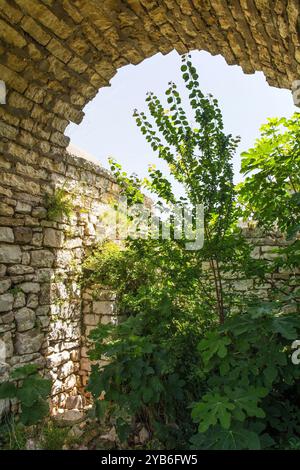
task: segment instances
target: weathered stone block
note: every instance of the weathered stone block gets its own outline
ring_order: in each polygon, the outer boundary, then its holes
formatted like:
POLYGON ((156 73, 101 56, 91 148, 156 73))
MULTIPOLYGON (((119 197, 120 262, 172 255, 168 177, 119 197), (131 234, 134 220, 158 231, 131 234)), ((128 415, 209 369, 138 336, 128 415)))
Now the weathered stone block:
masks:
MULTIPOLYGON (((2 78, 6 83, 6 84, 11 86, 11 88, 20 92, 23 93, 27 87, 28 83, 21 75, 13 71, 5 66, 0 64, 0 74, 2 78)), ((16 137, 17 133, 17 129, 10 126, 5 125, 1 121, 0 134, 7 137, 11 136, 12 137, 16 137)), ((19 120, 15 118, 12 119, 14 125, 18 124, 19 120)))
POLYGON ((85 324, 88 325, 95 326, 99 324, 100 323, 100 319, 99 315, 95 314, 85 314, 83 318, 85 324))
POLYGON ((30 267, 32 266, 28 266, 21 264, 15 264, 17 265, 9 266, 8 269, 8 274, 13 276, 17 276, 27 274, 31 274, 34 272, 34 268, 30 267))
MULTIPOLYGON (((27 180, 23 177, 22 176, 11 173, 5 173, 3 172, 1 176, 2 180, 3 183, 11 186, 16 189, 18 189, 22 191, 25 191, 31 194, 40 194, 40 185, 32 181, 28 180, 27 180)), ((0 67, 0 75, 1 73, 1 65, 0 67)), ((0 129, 1 131, 1 126, 0 129)))
POLYGON ((48 315, 50 310, 50 306, 48 305, 42 305, 44 306, 39 306, 36 310, 36 315, 39 316, 46 316, 48 315))
POLYGON ((6 273, 7 269, 7 268, 4 264, 0 264, 0 277, 4 277, 6 273))
POLYGON ((68 361, 70 357, 70 353, 67 351, 63 351, 60 353, 52 354, 48 356, 47 361, 47 367, 50 368, 57 367, 63 364, 68 361))
POLYGON ((72 375, 68 376, 66 380, 64 382, 64 386, 65 390, 69 390, 75 387, 76 385, 76 377, 73 373, 72 375))
POLYGON ((16 47, 23 47, 26 45, 26 41, 22 35, 15 29, 8 24, 2 19, 0 19, 0 35, 4 40, 10 44, 11 44, 16 47))
POLYGON ((32 229, 29 227, 18 227, 14 228, 14 233, 16 242, 22 244, 28 244, 31 242, 32 238, 32 229))
POLYGON ((105 315, 101 316, 101 324, 105 325, 110 323, 115 324, 117 323, 117 317, 115 317, 108 315, 105 315))
POLYGON ((34 233, 32 239, 31 244, 34 246, 41 247, 43 243, 43 237, 42 233, 34 233))
POLYGON ((24 293, 22 292, 17 292, 14 297, 14 302, 13 307, 14 309, 24 307, 26 304, 26 298, 24 293))
POLYGON ((10 289, 11 285, 12 284, 10 279, 6 279, 2 281, 0 281, 0 294, 2 294, 6 292, 6 291, 10 289))
POLYGON ((78 237, 76 238, 66 240, 64 247, 67 249, 72 249, 81 247, 83 242, 82 243, 82 238, 78 237))
POLYGON ((0 244, 0 263, 7 263, 16 264, 21 263, 22 255, 20 247, 17 245, 11 246, 13 245, 0 244))
POLYGON ((45 46, 50 40, 51 36, 43 29, 39 26, 39 24, 30 17, 26 16, 22 20, 20 24, 23 30, 25 31, 38 42, 42 45, 45 46))
POLYGON ((28 12, 31 17, 35 18, 38 22, 43 24, 47 28, 54 32, 55 34, 63 39, 65 39, 72 33, 72 29, 65 22, 59 18, 48 8, 40 2, 36 0, 26 0, 26 3, 22 0, 16 0, 16 3, 20 5, 22 9, 24 9, 28 12))
POLYGON ((18 201, 16 207, 16 212, 27 214, 29 214, 31 212, 32 206, 29 204, 24 202, 18 201))
POLYGON ((45 218, 47 215, 47 209, 43 207, 35 207, 32 211, 32 217, 41 218, 45 218))
POLYGON ((68 361, 70 362, 67 362, 60 367, 58 374, 58 378, 61 379, 65 378, 71 375, 74 371, 75 367, 74 368, 74 364, 72 361, 68 361))
POLYGON ((43 316, 39 315, 38 321, 39 321, 41 328, 46 328, 48 327, 50 322, 50 318, 47 316, 43 316))
POLYGON ((37 308, 39 304, 38 299, 38 295, 35 293, 30 293, 28 296, 27 303, 26 305, 28 308, 35 309, 37 308))
MULTIPOLYGON (((11 330, 11 326, 14 319, 14 314, 11 310, 10 312, 2 314, 0 317, 0 325, 8 324, 11 330)), ((1 365, 1 360, 0 363, 1 365)), ((1 373, 0 376, 1 378, 1 373)))
POLYGON ((93 312, 97 314, 106 315, 110 315, 114 313, 114 305, 112 302, 106 301, 94 301, 93 304, 93 312))
POLYGON ((0 327, 0 336, 3 333, 11 331, 11 329, 12 329, 10 324, 5 324, 1 322, 0 327))
POLYGON ((49 282, 52 278, 53 280, 54 273, 53 269, 49 268, 40 268, 42 269, 38 269, 36 273, 36 278, 37 282, 44 282, 42 283, 49 282))
POLYGON ((27 266, 28 264, 29 266, 30 260, 30 254, 29 252, 25 252, 23 253, 22 254, 22 264, 27 266))
POLYGON ((4 156, 1 155, 0 158, 0 166, 1 168, 10 169, 12 165, 11 164, 10 162, 6 160, 4 156))
POLYGON ((91 370, 91 361, 87 358, 82 358, 80 362, 80 366, 81 370, 83 370, 87 372, 90 372, 91 370))
POLYGON ((66 63, 69 61, 72 56, 72 53, 67 49, 63 46, 64 45, 54 38, 52 38, 47 46, 47 48, 52 54, 63 62, 66 63))
POLYGON ((33 282, 25 282, 21 284, 20 283, 19 287, 23 292, 27 294, 28 293, 38 293, 40 290, 40 284, 33 282))
POLYGON ((76 395, 74 396, 68 396, 66 400, 66 409, 70 410, 77 409, 82 409, 84 405, 84 401, 82 396, 80 395, 76 395))
POLYGON ((64 268, 69 266, 73 258, 73 255, 71 250, 58 250, 56 255, 56 263, 57 267, 64 268))
POLYGON ((52 301, 50 293, 51 288, 51 284, 46 282, 41 285, 41 291, 39 301, 41 305, 49 305, 52 301))
POLYGON ((5 216, 12 216, 14 214, 14 210, 10 205, 0 202, 0 215, 5 216))
POLYGON ((6 332, 1 336, 1 340, 4 342, 5 346, 5 359, 10 358, 13 354, 13 347, 12 336, 11 332, 6 332))

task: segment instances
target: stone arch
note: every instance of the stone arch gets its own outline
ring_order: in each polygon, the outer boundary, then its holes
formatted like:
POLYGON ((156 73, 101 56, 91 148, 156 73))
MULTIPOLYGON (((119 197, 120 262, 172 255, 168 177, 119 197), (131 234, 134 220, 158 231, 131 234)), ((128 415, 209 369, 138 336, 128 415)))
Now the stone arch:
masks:
POLYGON ((158 52, 166 54, 175 48, 180 54, 197 49, 223 55, 228 64, 239 64, 245 73, 263 71, 270 85, 291 89, 293 81, 300 76, 300 44, 299 21, 300 6, 297 0, 108 0, 0 0, 0 79, 5 82, 7 90, 6 102, 0 105, 0 337, 6 344, 8 366, 34 361, 56 371, 55 405, 65 404, 67 394, 76 394, 80 383, 80 377, 86 375, 81 363, 86 362, 82 347, 81 329, 82 313, 93 324, 97 315, 106 315, 111 309, 106 300, 97 300, 94 307, 91 295, 81 295, 75 278, 70 278, 70 256, 75 253, 77 265, 81 261, 85 247, 94 241, 93 217, 80 214, 80 204, 84 204, 93 212, 110 196, 116 194, 118 189, 110 175, 96 165, 67 154, 66 148, 70 140, 63 134, 69 122, 81 123, 84 108, 102 86, 107 86, 119 67, 130 63, 136 64, 158 52), (63 221, 49 222, 46 217, 45 196, 63 185, 75 195, 78 210, 73 225, 63 221), (64 300, 56 309, 64 325, 58 328, 51 311, 54 297, 64 300), (66 350, 61 345, 68 342, 66 350))

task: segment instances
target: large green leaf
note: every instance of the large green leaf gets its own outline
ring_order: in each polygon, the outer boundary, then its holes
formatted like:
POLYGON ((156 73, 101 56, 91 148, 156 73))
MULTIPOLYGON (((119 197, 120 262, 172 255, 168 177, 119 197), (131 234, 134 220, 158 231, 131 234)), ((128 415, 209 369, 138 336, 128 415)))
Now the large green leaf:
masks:
POLYGON ((38 400, 31 406, 27 406, 23 404, 22 405, 22 411, 21 416, 20 418, 22 423, 29 426, 35 424, 44 418, 49 412, 49 406, 47 402, 43 400, 38 400))
POLYGON ((203 340, 201 340, 198 346, 198 350, 200 351, 202 357, 205 364, 207 364, 209 361, 215 354, 221 358, 225 357, 227 353, 227 346, 231 344, 231 339, 225 335, 221 336, 218 332, 209 332, 203 340))

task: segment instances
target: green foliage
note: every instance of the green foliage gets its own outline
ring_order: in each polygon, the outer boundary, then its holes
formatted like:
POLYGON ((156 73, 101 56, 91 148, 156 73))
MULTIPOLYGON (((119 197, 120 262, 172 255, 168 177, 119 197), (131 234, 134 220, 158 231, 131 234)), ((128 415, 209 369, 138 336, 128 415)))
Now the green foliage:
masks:
MULTIPOLYGON (((140 181, 137 176, 128 177, 118 163, 110 162, 129 205, 143 201, 143 187, 158 195, 158 204, 173 203, 203 204, 205 209, 205 241, 202 250, 185 250, 185 240, 128 239, 121 248, 111 242, 105 243, 92 251, 85 264, 85 283, 107 285, 116 292, 120 322, 116 325, 99 325, 90 335, 93 345, 89 355, 93 361, 106 360, 106 365, 93 365, 88 388, 95 399, 95 410, 100 420, 112 420, 122 441, 128 439, 137 422, 142 422, 150 432, 150 437, 168 448, 227 449, 297 448, 300 433, 298 403, 300 370, 290 360, 291 342, 299 336, 300 325, 297 316, 285 314, 284 304, 299 305, 299 290, 281 285, 280 292, 273 287, 269 301, 259 301, 252 292, 239 292, 223 287, 230 276, 262 282, 283 266, 297 267, 296 240, 281 251, 279 259, 271 263, 250 259, 251 246, 244 239, 238 225, 239 216, 253 216, 263 229, 280 229, 292 236, 297 225, 297 199, 287 181, 281 201, 285 201, 293 215, 279 211, 279 203, 272 208, 272 187, 275 180, 275 194, 281 194, 280 165, 286 166, 288 160, 299 165, 296 140, 291 137, 290 150, 295 153, 295 159, 274 158, 279 146, 282 152, 284 138, 273 142, 272 130, 262 140, 271 140, 272 144, 256 148, 251 157, 244 157, 243 171, 255 171, 239 189, 239 194, 233 186, 231 161, 239 140, 224 133, 221 111, 212 96, 204 97, 199 87, 198 76, 188 56, 183 56, 182 77, 187 89, 195 124, 190 124, 175 85, 171 82, 166 92, 168 111, 154 94, 149 93, 146 100, 152 121, 143 112, 134 114, 138 125, 153 149, 168 165, 172 177, 184 187, 185 195, 177 200, 170 182, 160 171, 150 167, 148 180, 140 181), (269 153, 268 177, 261 178, 269 153), (266 190, 268 197, 257 195, 266 190), (264 149, 263 159, 258 155, 264 149)), ((297 127, 296 121, 287 132, 293 133, 297 127)), ((174 231, 175 218, 169 223, 174 231)))
POLYGON ((47 195, 46 200, 47 213, 49 220, 56 220, 65 217, 68 219, 72 216, 74 209, 71 196, 62 188, 57 188, 53 195, 47 195))
POLYGON ((267 124, 261 126, 261 136, 256 142, 254 147, 242 154, 242 171, 247 177, 245 181, 239 185, 239 194, 240 200, 245 206, 245 217, 252 217, 266 230, 279 230, 291 238, 295 236, 300 228, 300 196, 299 192, 300 184, 300 114, 296 113, 292 118, 269 119, 267 124))
MULTIPOLYGON (((182 106, 182 99, 177 90, 177 86, 171 81, 165 93, 169 109, 165 109, 160 100, 153 93, 149 92, 146 100, 150 114, 155 124, 151 123, 144 112, 134 112, 137 124, 154 151, 158 151, 158 156, 167 163, 171 174, 184 188, 186 197, 180 198, 181 202, 187 202, 192 205, 203 204, 205 216, 204 224, 205 242, 205 250, 203 250, 212 272, 217 302, 216 307, 220 322, 224 322, 225 314, 225 303, 220 264, 231 258, 235 258, 235 239, 232 232, 237 232, 236 218, 237 214, 235 209, 232 161, 239 139, 225 134, 221 110, 218 105, 218 101, 211 96, 205 97, 199 87, 199 76, 188 55, 182 57, 182 77, 188 93, 190 107, 194 114, 194 125, 190 124, 186 113, 182 106)), ((169 182, 160 172, 152 167, 149 172, 150 179, 145 186, 167 203, 173 203, 177 202, 169 182)))
POLYGON ((18 450, 25 449, 27 437, 27 431, 25 427, 22 423, 16 422, 14 416, 10 415, 5 415, 0 425, 0 450, 18 450))
POLYGON ((0 384, 0 399, 15 398, 20 402, 21 408, 21 412, 20 419, 23 424, 29 426, 38 422, 48 414, 49 408, 47 400, 51 390, 51 381, 40 376, 38 372, 38 367, 33 364, 29 364, 16 369, 11 373, 10 380, 0 384))
MULTIPOLYGON (((204 322, 199 315, 195 299, 185 298, 185 294, 192 286, 183 286, 177 290, 177 297, 173 296, 175 290, 171 282, 167 283, 167 275, 170 281, 170 273, 161 272, 161 283, 155 282, 155 267, 150 265, 152 259, 168 270, 167 253, 157 253, 156 258, 146 257, 148 267, 136 251, 118 251, 114 250, 98 260, 105 263, 106 256, 110 263, 109 277, 107 280, 110 285, 119 286, 119 313, 131 312, 129 318, 117 325, 100 325, 89 335, 95 345, 90 354, 91 359, 107 358, 109 362, 102 371, 98 365, 93 365, 89 388, 96 400, 105 389, 105 400, 97 401, 97 415, 103 418, 108 411, 115 422, 120 439, 127 438, 137 420, 147 423, 148 430, 167 445, 172 447, 176 441, 178 445, 183 445, 190 431, 190 411, 181 402, 188 404, 191 387, 186 388, 187 382, 196 390, 196 382, 192 386, 193 378, 192 370, 197 360, 193 351, 196 347, 198 334, 204 322), (182 307, 186 303, 186 315, 182 320, 182 307), (120 272, 121 266, 125 267, 124 263, 125 257, 129 264, 120 272), (181 427, 174 426, 180 417, 181 427)), ((179 274, 178 280, 174 279, 175 285, 179 287, 179 274)))

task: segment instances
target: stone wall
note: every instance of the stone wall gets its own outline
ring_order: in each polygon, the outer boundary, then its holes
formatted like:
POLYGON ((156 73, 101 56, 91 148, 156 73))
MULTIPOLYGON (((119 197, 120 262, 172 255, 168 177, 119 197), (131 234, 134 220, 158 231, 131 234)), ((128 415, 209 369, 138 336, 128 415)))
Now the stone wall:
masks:
MULTIPOLYGON (((21 147, 9 144, 1 161, 0 178, 0 338, 6 345, 6 363, 11 367, 31 362, 39 364, 53 380, 53 406, 64 406, 68 395, 75 395, 82 384, 80 373, 82 324, 94 325, 90 314, 82 315, 88 311, 85 299, 82 306, 82 294, 78 279, 85 250, 96 241, 96 229, 99 215, 109 200, 116 197, 118 188, 111 175, 100 167, 85 160, 64 153, 59 159, 52 160, 46 157, 34 160, 34 151, 22 154, 22 160, 19 154, 21 147), (47 195, 52 194, 62 187, 71 198, 74 211, 69 220, 65 217, 49 220, 47 213, 47 195), (30 159, 30 165, 24 166, 24 157, 30 159)), ((95 314, 101 313, 100 302, 94 309, 95 314)), ((103 302, 103 314, 108 308, 108 302, 103 302)), ((83 359, 82 367, 86 367, 83 359)))

